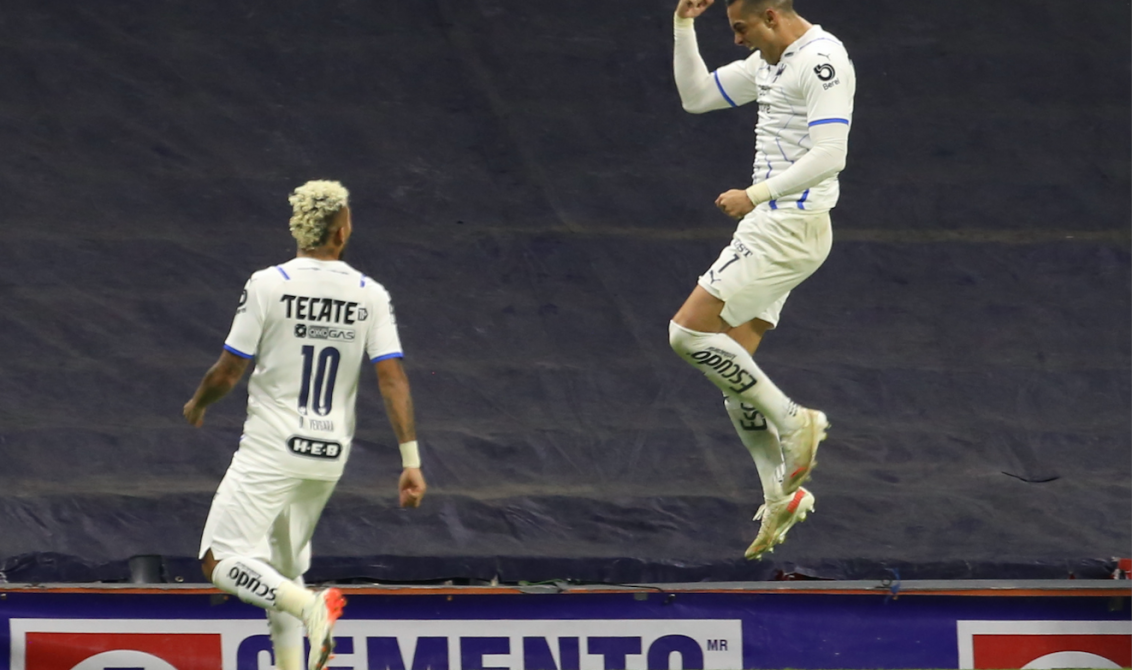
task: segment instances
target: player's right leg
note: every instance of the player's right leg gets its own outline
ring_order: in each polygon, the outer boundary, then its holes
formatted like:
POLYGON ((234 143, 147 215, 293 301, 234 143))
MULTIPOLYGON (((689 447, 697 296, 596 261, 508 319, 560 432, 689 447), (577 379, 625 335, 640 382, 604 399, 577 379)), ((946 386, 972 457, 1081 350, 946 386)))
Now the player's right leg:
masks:
MULTIPOLYGON (((272 527, 270 540, 272 565, 277 566, 282 574, 302 585, 302 575, 309 569, 311 560, 311 538, 323 510, 336 485, 335 481, 304 480, 292 495, 290 504, 276 519, 272 527)), ((307 660, 311 670, 325 667, 334 650, 333 628, 347 601, 337 588, 318 590, 315 595, 318 606, 308 610, 303 621, 311 644, 307 660)), ((298 641, 298 649, 281 650, 281 645, 295 645, 292 637, 277 641, 273 638, 277 657, 302 654, 301 636, 298 641)))
MULTIPOLYGON (((786 534, 794 524, 805 519, 813 509, 813 495, 801 488, 790 497, 782 491, 785 464, 776 426, 770 422, 754 407, 737 398, 725 395, 725 409, 742 443, 746 447, 757 467, 763 488, 764 502, 753 519, 761 522, 757 536, 745 552, 745 558, 758 559, 784 541, 786 534)), ((766 332, 775 326, 785 300, 785 295, 756 319, 729 330, 728 335, 754 356, 766 332)))

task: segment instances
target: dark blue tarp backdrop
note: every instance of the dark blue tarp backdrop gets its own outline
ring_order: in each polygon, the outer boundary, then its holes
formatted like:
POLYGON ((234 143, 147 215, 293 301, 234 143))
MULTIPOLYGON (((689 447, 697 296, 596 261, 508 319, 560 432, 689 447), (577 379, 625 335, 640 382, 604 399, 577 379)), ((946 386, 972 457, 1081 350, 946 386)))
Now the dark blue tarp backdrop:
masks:
MULTIPOLYGON (((830 578, 1104 576, 1110 557, 1132 554, 1129 205, 1129 3, 992 2, 859 4, 798 0, 799 12, 843 38, 857 66, 859 90, 832 256, 793 296, 759 354, 763 366, 797 401, 826 410, 835 425, 812 484, 818 511, 766 562, 743 562, 760 496, 755 468, 732 432, 717 391, 667 349, 667 322, 734 228, 711 205, 719 191, 748 184, 754 108, 691 117, 682 111, 671 78, 671 0, 626 0, 610 5, 530 0, 329 1, 203 0, 177 6, 133 0, 9 0, 0 11, 0 219, 7 249, 0 273, 0 570, 11 581, 125 579, 132 554, 163 554, 170 578, 201 579, 192 563, 210 499, 237 443, 243 416, 243 387, 211 411, 200 431, 183 425, 179 410, 221 348, 245 276, 291 256, 286 194, 309 178, 338 178, 352 190, 356 232, 348 260, 389 288, 397 305, 432 493, 419 511, 395 509, 398 452, 368 374, 360 396, 358 449, 316 536, 314 578, 640 581, 773 578, 780 572, 830 578)), ((720 6, 698 21, 702 51, 712 68, 739 57, 720 6)))

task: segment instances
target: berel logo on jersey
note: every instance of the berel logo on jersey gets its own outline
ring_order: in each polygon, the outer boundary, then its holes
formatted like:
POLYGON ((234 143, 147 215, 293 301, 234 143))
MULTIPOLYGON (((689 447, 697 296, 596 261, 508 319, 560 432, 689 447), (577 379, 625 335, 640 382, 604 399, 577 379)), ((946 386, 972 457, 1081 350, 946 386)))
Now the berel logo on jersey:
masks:
POLYGON ((960 669, 991 668, 1064 668, 1068 667, 1113 668, 1132 667, 1132 622, 1124 621, 957 621, 960 669))
POLYGON ((296 436, 292 436, 288 441, 288 445, 292 453, 299 455, 319 458, 332 459, 338 458, 342 452, 342 445, 336 442, 318 440, 296 436))
POLYGON ((836 74, 833 66, 827 62, 814 67, 814 71, 820 80, 824 82, 831 80, 836 74))

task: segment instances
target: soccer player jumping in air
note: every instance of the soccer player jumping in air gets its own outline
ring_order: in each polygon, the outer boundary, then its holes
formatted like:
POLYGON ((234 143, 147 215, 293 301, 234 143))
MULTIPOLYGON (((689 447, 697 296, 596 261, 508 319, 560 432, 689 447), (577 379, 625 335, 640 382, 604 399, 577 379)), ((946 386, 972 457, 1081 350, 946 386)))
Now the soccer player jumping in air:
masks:
POLYGON ((766 498, 755 517, 762 521, 759 533, 746 552, 747 559, 759 558, 783 540, 788 530, 813 510, 814 496, 800 485, 810 477, 817 449, 829 426, 824 413, 795 405, 755 363, 753 356, 764 334, 775 326, 788 293, 816 270, 828 256, 832 242, 829 212, 839 199, 838 173, 844 168, 856 83, 853 66, 841 41, 794 12, 792 0, 727 0, 727 15, 736 43, 753 53, 710 73, 699 54, 694 22, 715 0, 680 0, 675 13, 674 75, 684 109, 695 114, 758 102, 752 186, 724 191, 715 201, 717 208, 740 221, 730 244, 702 277, 669 326, 671 347, 724 392, 726 410, 758 469, 766 498))
POLYGON ((409 384, 401 364, 402 353, 389 294, 381 285, 339 260, 353 230, 346 188, 334 181, 311 181, 295 190, 289 199, 294 211, 289 226, 299 248, 295 259, 254 273, 246 284, 221 355, 182 412, 190 424, 200 427, 207 407, 221 398, 241 379, 250 359, 257 361, 248 386, 248 415, 238 448, 211 504, 199 554, 205 576, 221 589, 266 610, 278 670, 299 670, 302 666, 302 626, 311 640, 308 670, 323 670, 333 649, 332 628, 346 601, 336 588, 314 592, 304 588, 302 576, 310 566, 312 533, 348 458, 355 427, 355 402, 363 355, 374 367, 390 423, 400 444, 403 466, 399 484, 401 507, 418 507, 426 488, 420 465, 409 384))

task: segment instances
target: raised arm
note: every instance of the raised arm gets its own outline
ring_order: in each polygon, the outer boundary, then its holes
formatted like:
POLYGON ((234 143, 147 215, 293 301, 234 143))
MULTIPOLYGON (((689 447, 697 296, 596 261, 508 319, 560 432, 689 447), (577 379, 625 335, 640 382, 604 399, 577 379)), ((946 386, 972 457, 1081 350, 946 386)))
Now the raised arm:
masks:
POLYGON ((708 70, 699 52, 694 23, 694 19, 700 16, 715 0, 680 0, 674 16, 674 76, 684 109, 691 113, 700 113, 727 108, 731 106, 721 93, 713 76, 708 70))
POLYGON ((374 365, 380 391, 383 398, 388 419, 401 448, 403 469, 399 482, 400 502, 402 507, 418 507, 426 489, 426 484, 420 469, 420 461, 416 437, 414 414, 409 382, 402 365, 401 358, 395 357, 377 361, 374 365))

